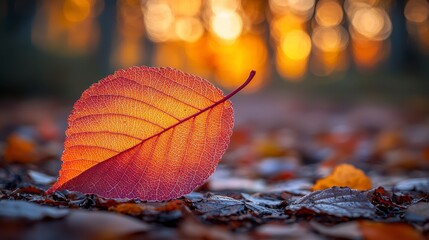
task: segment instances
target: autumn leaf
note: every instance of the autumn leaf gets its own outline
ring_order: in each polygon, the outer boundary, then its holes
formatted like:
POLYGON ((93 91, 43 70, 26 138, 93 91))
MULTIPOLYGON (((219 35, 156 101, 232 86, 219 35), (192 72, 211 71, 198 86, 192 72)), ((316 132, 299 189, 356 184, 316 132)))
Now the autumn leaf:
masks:
POLYGON ((365 173, 351 165, 347 164, 341 164, 336 167, 330 175, 323 179, 319 179, 315 184, 312 189, 315 190, 321 190, 335 186, 346 187, 359 190, 369 190, 372 186, 371 179, 365 175, 365 173))
POLYGON ((348 217, 352 218, 365 217, 369 218, 375 216, 375 208, 369 200, 366 193, 350 189, 350 188, 333 187, 328 189, 313 192, 291 203, 287 208, 287 210, 296 212, 303 209, 307 209, 319 214, 321 213, 341 217, 348 217))
POLYGON ((117 213, 127 214, 128 215, 137 216, 141 214, 145 209, 140 205, 135 203, 123 203, 115 206, 109 207, 109 211, 113 211, 117 213))
POLYGON ((115 198, 138 198, 144 200, 162 200, 176 198, 190 192, 205 181, 214 171, 228 145, 233 125, 233 112, 232 103, 228 100, 250 82, 256 72, 252 71, 246 82, 226 97, 222 92, 204 79, 169 68, 155 68, 142 66, 118 71, 95 84, 85 91, 76 103, 69 118, 64 151, 62 157, 63 164, 57 181, 48 192, 65 189, 97 194, 104 197, 115 198))
POLYGON ((37 147, 35 142, 31 139, 24 138, 18 134, 11 134, 8 138, 5 146, 4 153, 4 158, 7 162, 16 163, 27 163, 36 162, 38 159, 37 147))
POLYGON ((384 240, 397 239, 420 240, 424 240, 423 236, 416 230, 411 226, 405 223, 386 223, 374 222, 365 220, 359 222, 359 226, 365 239, 370 240, 384 240))

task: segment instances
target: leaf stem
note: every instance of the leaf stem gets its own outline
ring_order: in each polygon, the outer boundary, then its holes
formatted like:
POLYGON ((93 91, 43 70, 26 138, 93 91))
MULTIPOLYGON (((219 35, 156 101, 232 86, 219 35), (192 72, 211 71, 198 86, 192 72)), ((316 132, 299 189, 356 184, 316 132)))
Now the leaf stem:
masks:
POLYGON ((229 99, 230 98, 240 91, 249 84, 254 77, 256 73, 256 71, 254 70, 252 70, 249 75, 246 81, 240 86, 232 92, 228 94, 228 95, 224 97, 224 101, 229 99))

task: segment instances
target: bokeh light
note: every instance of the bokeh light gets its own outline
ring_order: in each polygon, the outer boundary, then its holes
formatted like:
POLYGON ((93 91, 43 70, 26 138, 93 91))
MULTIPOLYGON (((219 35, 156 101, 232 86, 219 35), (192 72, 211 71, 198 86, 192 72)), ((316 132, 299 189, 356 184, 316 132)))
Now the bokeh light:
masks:
POLYGON ((78 22, 82 21, 88 17, 91 11, 91 4, 89 0, 65 0, 63 7, 64 16, 68 21, 73 22, 78 22))
POLYGON ((144 47, 141 43, 143 39, 145 30, 144 28, 142 11, 140 9, 140 5, 139 1, 133 0, 119 0, 117 8, 117 25, 116 27, 117 31, 110 60, 111 65, 119 68, 123 68, 128 66, 139 65, 143 62, 144 56, 144 47))
POLYGON ((293 30, 286 34, 282 40, 281 41, 281 48, 285 55, 287 57, 293 60, 301 60, 306 58, 309 56, 311 49, 311 41, 309 36, 306 32, 296 29, 298 30, 293 30))
POLYGON ((334 27, 314 27, 312 34, 312 40, 314 48, 313 61, 311 65, 311 69, 313 73, 318 76, 326 76, 335 72, 343 71, 347 68, 348 64, 347 63, 346 52, 345 50, 349 42, 349 38, 347 33, 345 29, 341 26, 336 26, 334 27))
POLYGON ((42 1, 38 7, 32 29, 32 41, 35 45, 47 50, 58 52, 68 55, 79 54, 86 54, 92 51, 97 44, 99 39, 99 30, 96 18, 102 11, 104 7, 104 2, 100 0, 60 0, 53 3, 50 1, 42 1))
POLYGON ((428 1, 424 0, 409 0, 406 5, 404 11, 405 18, 407 19, 407 29, 409 33, 412 37, 413 42, 415 42, 424 53, 429 54, 429 5, 428 1))
MULTIPOLYGON (((112 39, 109 54, 109 63, 112 68, 126 67, 132 65, 142 65, 171 66, 209 78, 216 79, 224 88, 233 88, 239 85, 250 68, 258 70, 257 78, 249 89, 255 91, 264 85, 270 72, 270 64, 284 80, 298 80, 313 76, 328 76, 349 71, 367 72, 377 68, 390 55, 390 40, 393 29, 391 17, 393 2, 377 0, 275 0, 263 1, 241 0, 116 0, 116 17, 112 39)), ((70 54, 88 54, 99 46, 100 30, 97 19, 107 2, 100 0, 60 0, 58 1, 39 1, 32 31, 33 44, 43 49, 70 54)), ((429 53, 429 3, 425 0, 407 0, 403 10, 410 39, 424 53, 429 53)))
POLYGON ((173 13, 169 4, 165 1, 159 1, 149 0, 146 4, 144 8, 144 14, 143 12, 145 26, 147 30, 150 39, 155 42, 160 42, 167 41, 171 37, 171 33, 174 32, 173 26, 174 20, 173 13))
POLYGON ((354 13, 351 21, 353 29, 358 33, 367 38, 375 40, 383 40, 389 37, 392 30, 392 26, 390 20, 385 11, 379 8, 371 7, 365 7, 359 9, 354 13))
POLYGON ((230 89, 234 89, 241 85, 244 80, 243 76, 247 76, 252 69, 257 71, 258 75, 254 78, 245 91, 250 92, 258 90, 266 83, 267 78, 267 65, 268 51, 262 38, 257 35, 248 35, 250 34, 242 36, 233 43, 231 44, 218 41, 215 40, 211 42, 211 48, 215 57, 215 73, 217 81, 224 87, 230 89))
POLYGON ((377 41, 359 38, 354 38, 351 43, 352 49, 352 55, 353 53, 355 63, 357 67, 364 71, 372 70, 381 60, 385 58, 388 53, 388 45, 384 44, 380 41, 377 41))
POLYGON ((285 15, 277 16, 273 18, 270 24, 270 29, 271 35, 274 39, 277 42, 281 40, 282 36, 286 34, 288 32, 294 29, 300 29, 304 28, 304 23, 302 20, 291 14, 287 14, 285 15))
POLYGON ((182 17, 184 18, 179 18, 175 23, 175 32, 179 39, 189 42, 194 42, 196 41, 203 35, 204 31, 203 25, 199 19, 194 17, 182 17))
POLYGON ((201 0, 170 0, 169 3, 174 14, 174 15, 179 16, 195 17, 196 16, 200 13, 202 3, 201 0))
POLYGON ((314 8, 315 2, 315 0, 287 0, 289 8, 293 12, 303 16, 307 19, 311 16, 314 8))
POLYGON ((230 10, 225 10, 217 12, 213 15, 211 22, 211 27, 216 36, 222 39, 227 40, 234 40, 241 34, 243 26, 243 22, 240 16, 237 12, 230 10))
POLYGON ((315 18, 318 24, 318 25, 326 27, 336 26, 340 24, 342 22, 343 18, 343 11, 341 6, 337 1, 331 0, 324 0, 318 2, 315 14, 315 18))
POLYGON ((409 0, 406 5, 404 10, 404 14, 408 21, 415 23, 423 23, 428 19, 429 15, 429 3, 425 0, 409 0))
POLYGON ((284 0, 269 0, 269 3, 271 11, 275 14, 280 14, 289 10, 288 3, 288 1, 284 0))
POLYGON ((341 25, 336 27, 320 27, 314 28, 312 35, 312 40, 315 47, 322 51, 326 52, 330 52, 343 50, 347 47, 348 41, 348 36, 346 31, 341 25))
POLYGON ((307 58, 297 59, 290 59, 284 52, 280 47, 276 51, 276 68, 280 75, 285 79, 294 81, 301 80, 304 75, 306 74, 307 66, 308 63, 307 58))

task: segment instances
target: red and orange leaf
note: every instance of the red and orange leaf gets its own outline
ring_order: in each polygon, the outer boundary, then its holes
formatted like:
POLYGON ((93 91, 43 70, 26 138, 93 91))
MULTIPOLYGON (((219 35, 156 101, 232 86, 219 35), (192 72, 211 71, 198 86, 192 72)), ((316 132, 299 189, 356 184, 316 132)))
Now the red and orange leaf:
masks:
POLYGON ((63 163, 58 180, 48 192, 65 189, 97 194, 104 197, 117 198, 139 198, 143 200, 162 200, 175 198, 190 192, 203 182, 212 174, 228 145, 233 125, 233 113, 232 104, 228 99, 249 83, 253 76, 253 71, 243 86, 226 96, 218 89, 204 79, 169 68, 134 67, 126 70, 118 71, 95 84, 85 91, 76 103, 68 121, 69 125, 66 134, 65 149, 62 156, 63 163))

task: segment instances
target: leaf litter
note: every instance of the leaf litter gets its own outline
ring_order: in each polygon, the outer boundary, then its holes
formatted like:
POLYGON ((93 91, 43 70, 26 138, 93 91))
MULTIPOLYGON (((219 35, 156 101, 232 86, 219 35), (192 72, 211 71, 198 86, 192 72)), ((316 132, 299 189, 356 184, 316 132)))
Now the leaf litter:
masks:
POLYGON ((316 191, 301 198, 287 206, 286 209, 293 212, 299 212, 305 209, 320 214, 325 214, 339 217, 360 218, 358 217, 369 218, 375 216, 375 206, 370 202, 366 193, 351 189, 349 188, 333 187, 325 190, 316 191))
MULTIPOLYGON (((175 200, 160 202, 148 202, 135 199, 110 199, 91 194, 63 190, 45 194, 58 169, 58 159, 62 150, 58 148, 57 155, 49 154, 33 162, 25 163, 0 160, 0 199, 1 211, 7 210, 8 217, 0 214, 0 237, 28 239, 32 236, 42 236, 46 238, 84 238, 161 239, 194 238, 243 239, 266 238, 317 239, 335 238, 352 239, 360 238, 373 239, 386 239, 394 227, 396 236, 405 236, 411 239, 423 239, 429 236, 429 222, 427 212, 429 197, 428 161, 423 158, 403 158, 398 148, 403 152, 410 148, 423 156, 428 146, 427 142, 413 142, 413 131, 407 131, 419 122, 403 122, 403 129, 391 135, 388 124, 373 122, 370 131, 362 127, 366 116, 364 107, 351 108, 348 113, 328 112, 327 116, 339 114, 344 119, 353 119, 351 115, 364 120, 344 122, 348 130, 340 133, 336 130, 325 126, 318 129, 309 127, 312 121, 329 122, 327 118, 301 120, 305 112, 319 111, 306 106, 288 104, 284 109, 295 114, 285 114, 288 126, 272 124, 269 119, 260 125, 247 125, 242 122, 237 124, 237 130, 246 133, 232 138, 231 151, 227 151, 219 169, 221 174, 209 179, 207 183, 193 192, 175 200), (348 147, 347 157, 343 154, 340 160, 362 170, 372 181, 373 189, 362 191, 345 187, 331 187, 317 191, 311 191, 313 184, 328 175, 339 163, 328 162, 331 154, 343 147, 348 147), (120 227, 99 228, 103 218, 120 227), (301 139, 290 145, 291 129, 301 139), (30 211, 23 212, 11 207, 10 202, 30 211), (373 142, 373 147, 358 143, 373 142), (351 139, 348 143, 337 142, 342 139, 351 139), (221 185, 214 182, 220 179, 224 180, 221 185), (45 210, 38 212, 39 206, 45 210)), ((43 153, 47 143, 61 143, 61 136, 46 139, 36 134, 33 139, 35 152, 43 153)), ((6 141, 8 133, 0 132, 1 141, 6 141)), ((404 119, 400 116, 393 116, 389 113, 387 119, 404 119)), ((64 112, 63 107, 49 113, 64 112)), ((242 120, 245 113, 238 111, 242 120)), ((238 101, 236 108, 244 104, 238 101)))

